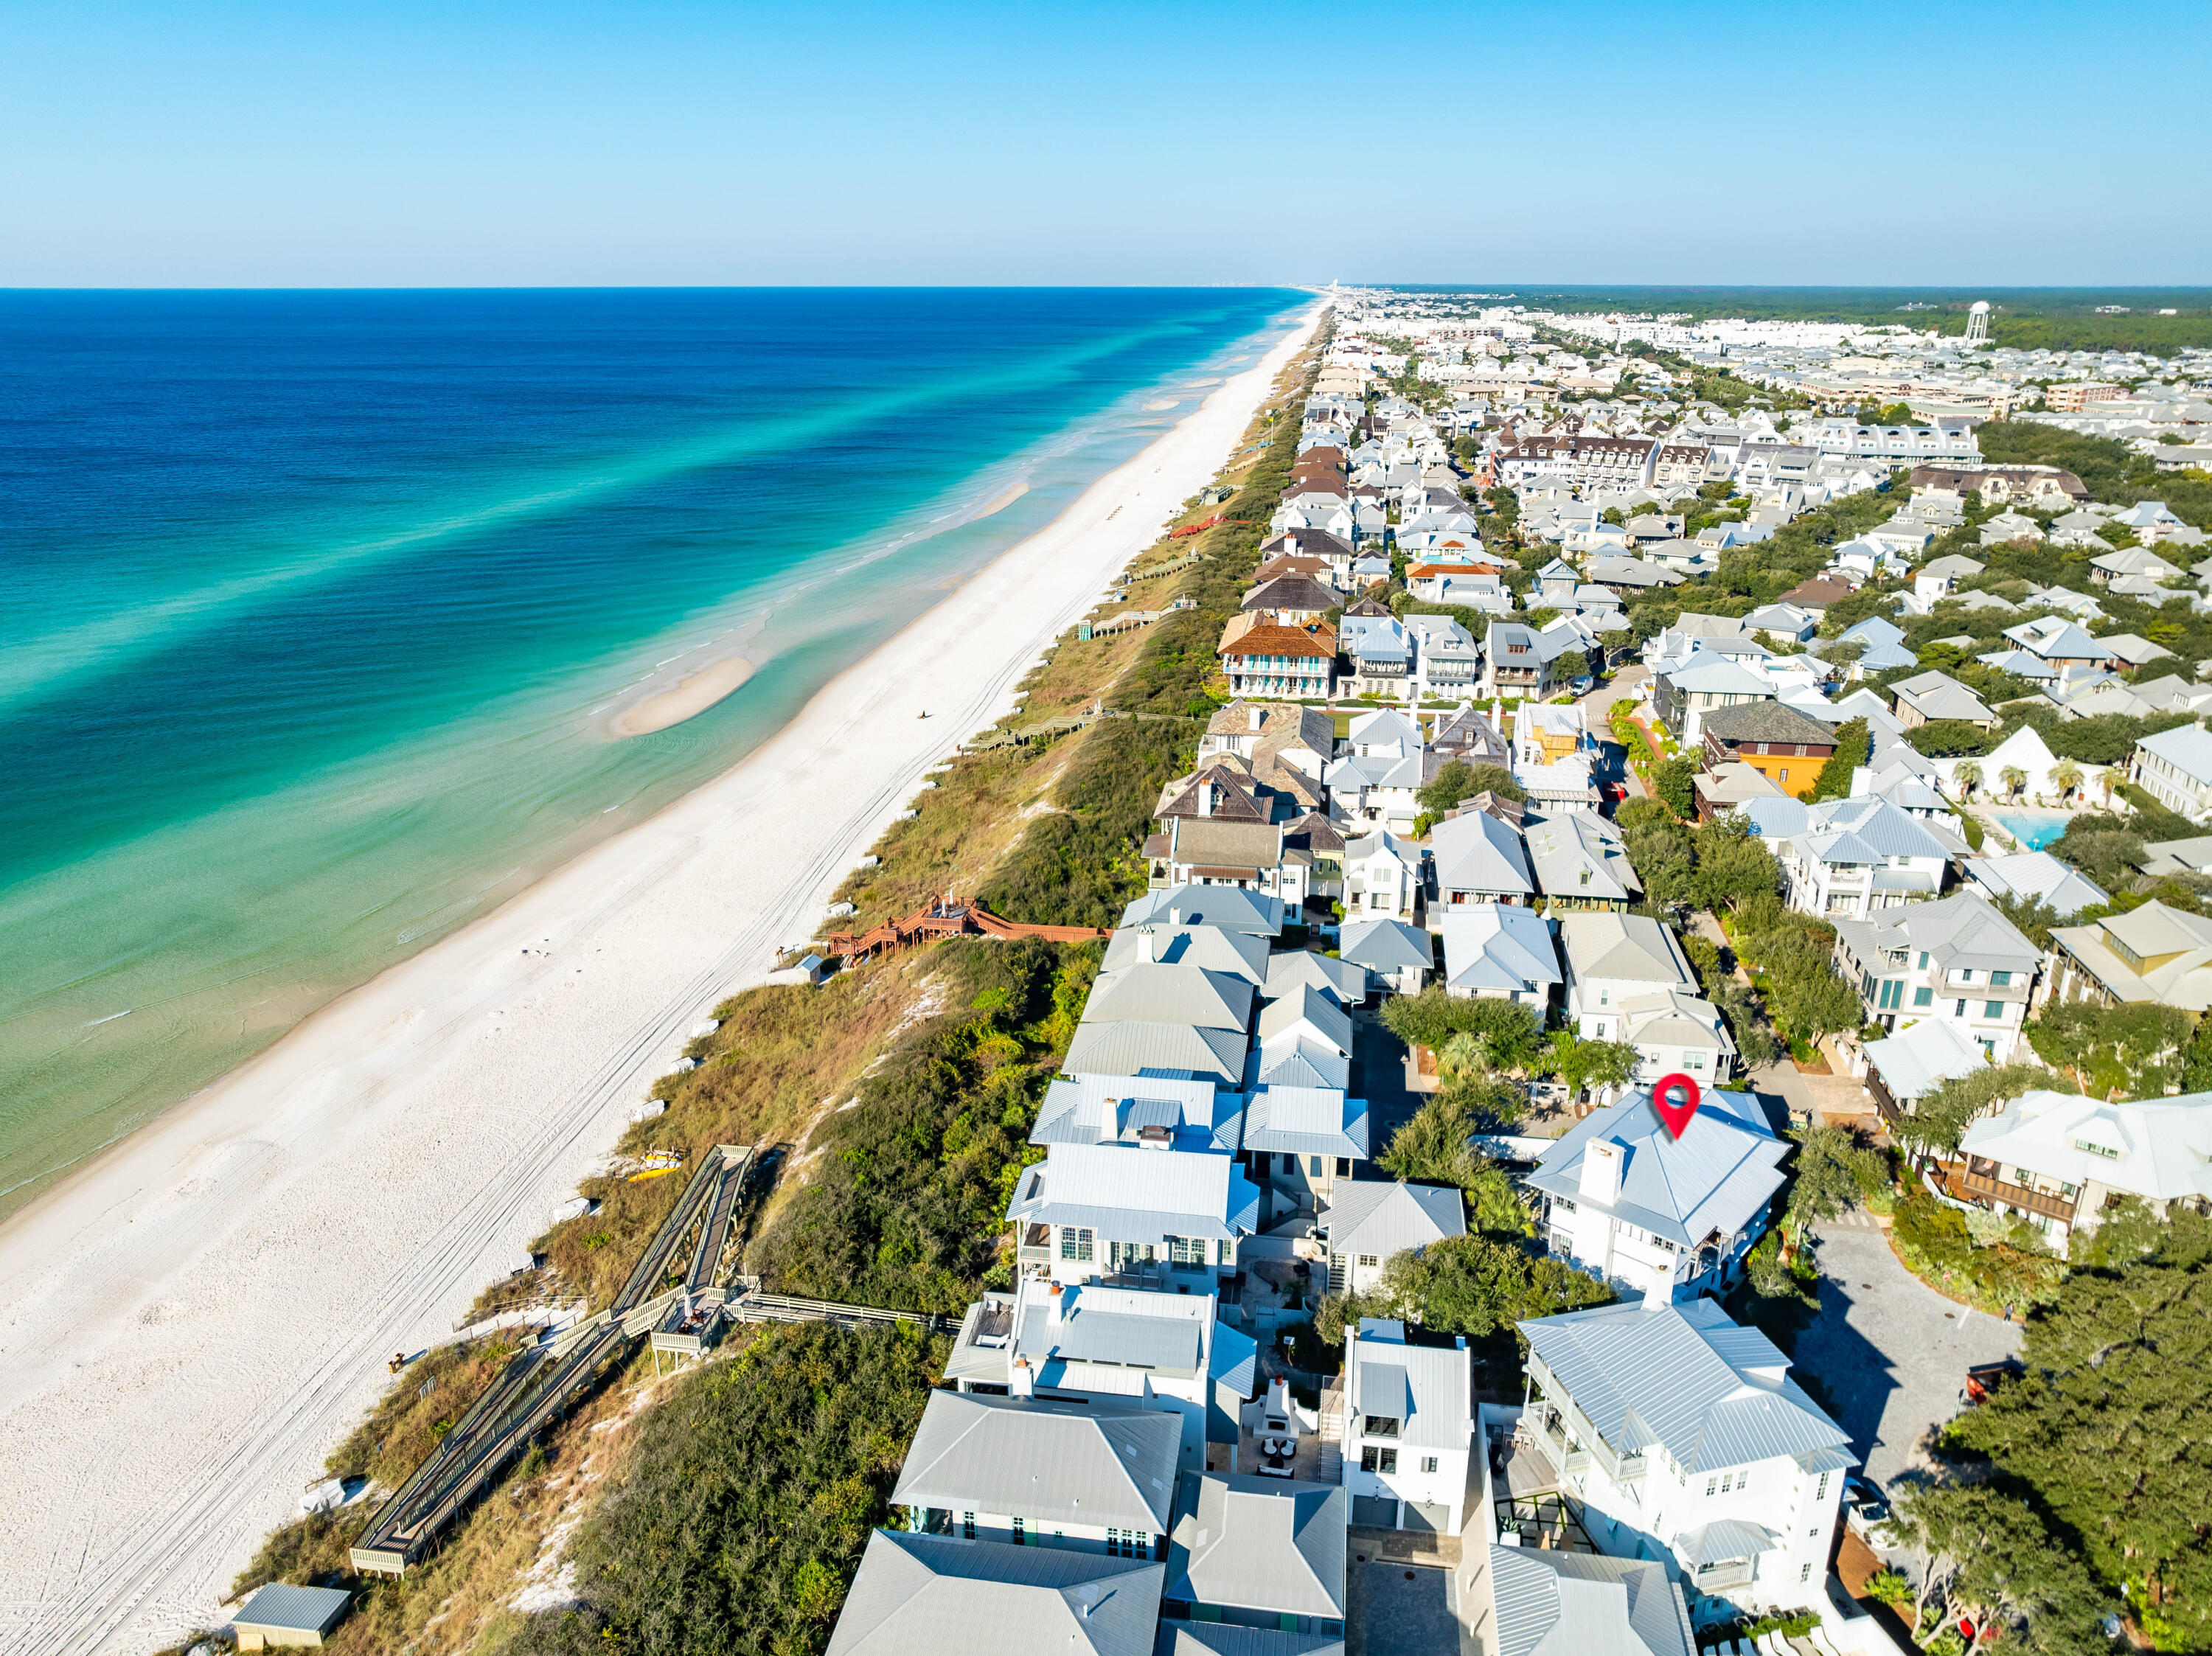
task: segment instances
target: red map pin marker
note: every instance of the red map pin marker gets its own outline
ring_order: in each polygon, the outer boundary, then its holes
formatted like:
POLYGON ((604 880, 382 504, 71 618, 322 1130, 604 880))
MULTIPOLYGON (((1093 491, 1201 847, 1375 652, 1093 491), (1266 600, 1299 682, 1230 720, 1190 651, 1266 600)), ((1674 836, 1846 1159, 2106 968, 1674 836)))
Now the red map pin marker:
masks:
POLYGON ((1678 1142, 1700 1105, 1700 1091, 1696 1080, 1678 1071, 1662 1077, 1651 1091, 1651 1103, 1673 1138, 1678 1142))

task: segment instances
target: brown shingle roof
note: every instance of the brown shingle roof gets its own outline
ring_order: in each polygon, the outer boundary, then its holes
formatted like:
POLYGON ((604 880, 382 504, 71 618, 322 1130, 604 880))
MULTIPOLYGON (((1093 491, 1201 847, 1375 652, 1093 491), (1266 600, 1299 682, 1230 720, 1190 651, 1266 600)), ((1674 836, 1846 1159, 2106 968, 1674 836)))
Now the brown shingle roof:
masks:
POLYGON ((1833 748, 1834 737, 1831 727, 1815 719, 1778 701, 1760 701, 1715 709, 1702 715, 1702 731, 1723 745, 1738 745, 1746 742, 1780 743, 1833 748))

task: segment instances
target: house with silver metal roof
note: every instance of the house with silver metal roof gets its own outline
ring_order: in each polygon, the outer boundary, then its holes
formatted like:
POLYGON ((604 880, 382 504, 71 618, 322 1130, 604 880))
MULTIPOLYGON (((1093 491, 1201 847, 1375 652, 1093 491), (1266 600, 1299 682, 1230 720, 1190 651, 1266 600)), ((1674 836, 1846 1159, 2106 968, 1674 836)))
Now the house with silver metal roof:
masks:
POLYGON ((2113 1202, 2137 1197, 2162 1216, 2179 1202, 2203 1210, 2212 1203, 2212 1092, 2114 1103, 2046 1089, 2027 1092, 1968 1126, 1948 1182, 1952 1193, 1997 1211, 2023 1216, 2062 1250, 2072 1233, 2094 1231, 2113 1202))
POLYGON ((1463 1195, 1456 1187, 1374 1181, 1337 1184, 1317 1227, 1328 1249, 1330 1292, 1365 1292, 1375 1287, 1389 1259, 1402 1251, 1421 1248, 1446 1237, 1466 1234, 1463 1195))
POLYGON ((1489 1625, 1488 1648, 1498 1656, 1696 1656, 1697 1645, 1680 1589, 1662 1566, 1645 1561, 1492 1544, 1465 1587, 1462 1612, 1471 1625, 1489 1625), (1486 1597, 1490 1609, 1486 1619, 1480 1602, 1486 1597))
POLYGON ((1172 1533, 1161 1606, 1166 1618, 1334 1637, 1344 1632, 1347 1545, 1346 1493, 1339 1487, 1302 1481, 1233 1474, 1210 1473, 1184 1479, 1185 1497, 1172 1533))
POLYGON ((967 1309, 944 1376, 962 1392, 1066 1400, 1165 1411, 1179 1420, 1181 1469, 1204 1471, 1206 1443, 1236 1443, 1240 1410, 1258 1388, 1256 1344, 1222 1319, 1213 1295, 1060 1283, 1024 1271, 1017 1275, 1012 1292, 990 1292, 967 1309))
POLYGON ((1164 925, 1171 928, 1208 925, 1254 937, 1273 937, 1281 934, 1286 907, 1279 898, 1231 886, 1187 885, 1152 891, 1126 906, 1119 922, 1121 928, 1164 925))
POLYGON ((1349 1087, 1353 1034, 1351 1016, 1332 996, 1309 987, 1262 1003, 1258 1024, 1259 1040, 1243 1066, 1243 1079, 1248 1095, 1274 1087, 1325 1088, 1342 1091, 1349 1087))
POLYGON ((1433 824, 1431 842, 1437 906, 1445 909, 1469 905, 1497 902, 1527 905, 1537 889, 1520 832, 1487 810, 1469 810, 1433 824))
POLYGON ((1546 1016, 1553 990, 1564 981, 1556 947, 1547 919, 1533 908, 1492 904, 1470 905, 1443 913, 1437 925, 1445 957, 1445 981, 1449 993, 1460 998, 1503 999, 1533 1007, 1540 1021, 1546 1016))
POLYGON ((1646 1090, 1638 1089, 1578 1122, 1545 1151, 1523 1182, 1542 1198, 1542 1222, 1550 1251, 1628 1293, 1670 1301, 1723 1292, 1740 1273, 1746 1256, 1769 1227, 1772 1199, 1785 1180, 1780 1168, 1790 1147, 1774 1133, 1753 1095, 1710 1088, 1678 1140, 1660 1119, 1646 1090))
POLYGON ((2212 734, 2199 725, 2190 725, 2147 736, 2137 741, 2130 766, 2130 777, 2166 807, 2199 823, 2212 820, 2212 734))
POLYGON ((1756 828, 1782 866, 1790 907, 1824 919, 1862 919, 1912 901, 1941 895, 1953 856, 1965 856, 1966 845, 1937 822, 1919 818, 1883 798, 1865 796, 1823 802, 1790 811, 1782 802, 1763 803, 1750 814, 1756 828))
POLYGON ((1118 929, 1109 937, 1101 970, 1102 977, 1139 962, 1154 961, 1241 976, 1257 988, 1266 984, 1270 967, 1269 938, 1204 925, 1171 925, 1164 924, 1118 929))
POLYGON ((1629 1042, 1640 1056, 1637 1080, 1646 1083, 1678 1070, 1705 1083, 1724 1082, 1733 1071, 1738 1049, 1716 1008, 1697 996, 1697 981, 1672 931, 1648 916, 1608 912, 1568 913, 1559 919, 1559 938, 1565 968, 1567 1016, 1584 1039, 1629 1042))
POLYGON ((2212 920, 2154 899, 2124 914, 2112 915, 2080 926, 2053 928, 2045 1000, 2086 1000, 2106 1006, 2152 1003, 2199 1012, 2212 1010, 2212 920))
POLYGON ((1626 909, 1634 903, 1644 889, 1628 857, 1623 836, 1613 822, 1593 811, 1571 810, 1530 819, 1524 824, 1523 839, 1536 888, 1548 912, 1560 913, 1595 909, 1626 909))
POLYGON ((1098 976, 1084 1009, 1085 1022, 1187 1022, 1196 1027, 1245 1032, 1249 1028, 1255 992, 1251 980, 1239 974, 1207 970, 1200 967, 1139 960, 1098 976))
POLYGON ((2024 852, 2003 855, 1972 857, 1963 864, 1969 883, 1983 890, 1993 901, 2008 896, 2024 902, 2039 901, 2051 907, 2063 920, 2070 918, 2083 908, 2109 902, 2108 895, 2084 875, 2046 852, 2024 852))
POLYGON ((1380 986, 1401 993, 1418 993, 1434 966, 1434 946, 1431 933, 1407 921, 1384 918, 1362 920, 1347 919, 1341 928, 1340 954, 1341 961, 1361 968, 1380 986))
POLYGON ((1158 1623, 1165 1565, 1103 1554, 879 1529, 872 1533, 827 1646, 828 1656, 1032 1656, 1047 1649, 1060 1656, 1150 1656, 1158 1623))
POLYGON ((1327 1203, 1339 1181, 1353 1179, 1370 1157, 1370 1116, 1366 1101, 1350 1097, 1340 1089, 1283 1084, 1264 1086, 1243 1100, 1243 1149, 1253 1175, 1269 1192, 1271 1222, 1289 1207, 1315 1210, 1327 1203))
POLYGON ((931 1393, 890 1500, 909 1512, 908 1529, 944 1535, 1149 1559, 1170 1526, 1182 1429, 1179 1416, 1158 1410, 935 1390, 931 1393))
POLYGON ((1865 1016, 1891 1032, 1914 1020, 1934 1017, 1951 1022, 1963 1036, 1981 1045, 1995 1062, 2007 1062, 2018 1043, 2042 960, 2040 950, 1976 889, 1938 901, 1882 911, 1874 920, 1837 919, 1836 967, 1859 987, 1865 1016))
POLYGON ((1152 1077, 1130 1077, 1080 1072, 1054 1080, 1048 1086, 1030 1137, 1030 1143, 1119 1144, 1235 1154, 1241 1146, 1241 1098, 1237 1093, 1220 1090, 1211 1080, 1152 1077))
POLYGON ((1109 1280, 1126 1285, 1181 1286, 1210 1293, 1218 1277, 1236 1272, 1237 1242, 1260 1228, 1261 1193, 1232 1156, 1102 1144, 1052 1144, 1044 1162, 1021 1170, 1006 1219, 1015 1227, 1021 1267, 1065 1282, 1109 1280))
POLYGON ((1847 1469, 1856 1463, 1845 1433, 1790 1378, 1788 1361, 1761 1332, 1734 1324, 1715 1299, 1677 1302, 1648 1300, 1522 1321, 1517 1330, 1529 1344, 1527 1421, 1557 1474, 1557 1487, 1583 1502, 1584 1526, 1601 1551, 1614 1556, 1655 1558, 1683 1586, 1693 1623, 1806 1604, 1820 1592, 1847 1469))
POLYGON ((1463 1335, 1455 1339, 1411 1338, 1402 1320, 1364 1318, 1347 1333, 1344 1374, 1346 1403, 1343 1432, 1343 1482, 1351 1501, 1352 1521, 1363 1526, 1458 1535, 1466 1519, 1469 1458, 1474 1428, 1471 1366, 1463 1335))

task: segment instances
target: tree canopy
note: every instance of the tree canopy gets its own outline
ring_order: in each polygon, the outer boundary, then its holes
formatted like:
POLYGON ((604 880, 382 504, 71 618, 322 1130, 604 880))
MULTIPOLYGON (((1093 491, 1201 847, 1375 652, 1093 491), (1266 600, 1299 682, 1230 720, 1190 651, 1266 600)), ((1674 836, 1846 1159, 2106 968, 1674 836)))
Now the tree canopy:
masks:
POLYGON ((1855 768, 1867 762, 1871 748, 1869 724, 1865 719, 1853 719, 1840 725, 1836 731, 1834 753, 1822 766, 1810 798, 1815 802, 1848 798, 1855 768))

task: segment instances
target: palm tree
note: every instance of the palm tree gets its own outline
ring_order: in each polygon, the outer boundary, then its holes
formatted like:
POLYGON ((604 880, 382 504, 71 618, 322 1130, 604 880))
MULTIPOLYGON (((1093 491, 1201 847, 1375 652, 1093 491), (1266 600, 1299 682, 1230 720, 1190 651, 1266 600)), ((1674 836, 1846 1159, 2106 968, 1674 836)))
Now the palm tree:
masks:
POLYGON ((2050 771, 2050 779, 2059 793, 2062 804, 2081 787, 2084 779, 2081 768, 2070 759, 2061 759, 2050 771))
POLYGON ((1978 763, 1970 758, 1960 761, 1954 767, 1953 779, 1969 795, 1982 784, 1984 777, 1982 769, 1978 763))
POLYGON ((2024 770, 2017 767, 2008 766, 2000 771, 2000 779, 2005 788, 2008 798, 2016 797, 2024 787, 2027 779, 2024 770))
POLYGON ((2108 766, 2100 772, 2098 780, 2106 810, 2110 809, 2113 794, 2119 781, 2119 776, 2115 767, 2108 766))

